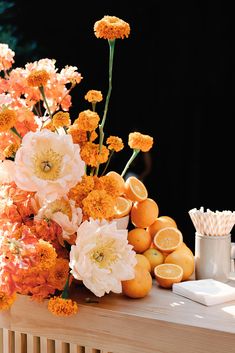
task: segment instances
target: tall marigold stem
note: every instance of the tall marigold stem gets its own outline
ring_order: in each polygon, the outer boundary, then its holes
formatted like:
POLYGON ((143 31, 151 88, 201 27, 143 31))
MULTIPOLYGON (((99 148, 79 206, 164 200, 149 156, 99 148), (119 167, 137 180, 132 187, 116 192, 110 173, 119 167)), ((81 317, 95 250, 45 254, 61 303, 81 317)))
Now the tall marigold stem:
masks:
POLYGON ((132 155, 128 161, 126 165, 121 174, 122 177, 124 177, 129 167, 140 151, 140 149, 133 149, 133 151, 132 155))
MULTIPOLYGON (((100 125, 99 126, 99 151, 100 153, 102 148, 104 137, 104 127, 107 115, 110 98, 112 89, 112 77, 113 63, 115 44, 115 39, 113 40, 108 40, 109 46, 109 83, 108 92, 106 98, 104 111, 102 120, 100 125)), ((99 164, 96 170, 96 175, 98 175, 99 169, 99 164)))
POLYGON ((65 284, 61 297, 64 299, 68 299, 69 295, 69 277, 71 276, 68 276, 68 277, 65 284))

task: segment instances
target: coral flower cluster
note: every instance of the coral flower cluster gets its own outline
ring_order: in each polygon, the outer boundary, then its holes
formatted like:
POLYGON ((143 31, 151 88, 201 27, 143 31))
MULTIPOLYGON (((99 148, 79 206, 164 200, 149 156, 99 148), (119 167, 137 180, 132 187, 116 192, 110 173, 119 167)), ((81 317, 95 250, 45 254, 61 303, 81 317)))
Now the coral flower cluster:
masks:
MULTIPOLYGON (((125 147, 122 138, 114 135, 105 136, 104 129, 112 86, 112 71, 115 40, 127 38, 130 33, 130 27, 128 23, 114 16, 105 16, 94 24, 95 37, 106 39, 110 48, 109 73, 109 87, 106 97, 100 90, 91 89, 83 96, 88 105, 87 109, 78 113, 76 118, 69 115, 72 104, 71 90, 84 79, 75 66, 67 66, 59 70, 56 66, 56 61, 48 58, 28 63, 23 67, 13 67, 15 53, 5 44, 0 44, 0 248, 0 310, 8 310, 16 299, 18 294, 28 295, 33 299, 40 301, 48 299, 48 310, 57 316, 67 316, 77 313, 79 305, 69 297, 70 287, 79 280, 98 297, 110 292, 121 293, 121 281, 133 279, 136 262, 136 254, 127 240, 128 229, 120 227, 117 221, 116 200, 124 192, 115 177, 108 173, 110 161, 114 153, 120 153, 125 147), (103 103, 103 114, 99 113, 103 103)), ((130 164, 140 151, 147 152, 152 148, 153 138, 138 132, 129 133, 128 146, 131 150, 130 158, 119 175, 124 176, 130 164)))

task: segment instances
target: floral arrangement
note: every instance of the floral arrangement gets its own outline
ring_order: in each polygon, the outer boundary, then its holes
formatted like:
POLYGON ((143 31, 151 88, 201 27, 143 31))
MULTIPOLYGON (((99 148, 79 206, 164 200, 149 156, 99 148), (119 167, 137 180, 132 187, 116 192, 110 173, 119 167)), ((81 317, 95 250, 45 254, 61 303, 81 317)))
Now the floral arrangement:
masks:
POLYGON ((130 27, 128 23, 114 16, 105 16, 94 24, 95 37, 107 40, 109 47, 109 85, 102 116, 96 111, 97 107, 104 100, 101 91, 91 90, 84 96, 91 108, 79 113, 77 119, 71 119, 69 111, 72 104, 71 91, 83 78, 75 66, 67 66, 58 71, 55 61, 47 58, 25 64, 24 68, 13 68, 15 53, 5 44, 0 44, 0 205, 0 310, 9 309, 19 294, 27 295, 36 300, 48 299, 48 308, 54 315, 65 316, 75 314, 78 309, 77 303, 69 298, 69 289, 72 282, 81 282, 98 297, 110 292, 120 293, 122 289, 121 282, 134 278, 134 268, 136 264, 136 253, 128 242, 126 217, 128 213, 119 212, 118 203, 124 199, 124 177, 128 168, 140 151, 149 151, 153 144, 153 138, 138 132, 129 133, 128 145, 133 151, 122 172, 108 171, 109 162, 113 154, 122 150, 124 146, 122 139, 116 136, 110 136, 105 139, 104 128, 107 115, 112 86, 112 74, 115 40, 129 37, 130 27))

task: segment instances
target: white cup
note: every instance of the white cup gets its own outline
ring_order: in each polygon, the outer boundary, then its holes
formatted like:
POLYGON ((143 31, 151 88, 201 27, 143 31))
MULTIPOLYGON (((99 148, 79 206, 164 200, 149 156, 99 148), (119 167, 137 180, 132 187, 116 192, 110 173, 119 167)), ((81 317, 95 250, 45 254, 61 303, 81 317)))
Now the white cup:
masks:
POLYGON ((206 279, 211 278, 219 281, 226 282, 228 281, 231 274, 231 234, 223 236, 208 236, 200 234, 196 232, 195 239, 195 279, 206 279))

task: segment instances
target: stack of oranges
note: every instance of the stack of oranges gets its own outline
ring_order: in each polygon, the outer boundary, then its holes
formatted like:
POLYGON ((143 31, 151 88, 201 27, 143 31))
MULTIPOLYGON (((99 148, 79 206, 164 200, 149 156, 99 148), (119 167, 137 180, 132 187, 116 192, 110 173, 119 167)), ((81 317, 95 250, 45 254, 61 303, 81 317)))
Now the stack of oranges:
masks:
POLYGON ((122 289, 124 294, 132 298, 140 298, 146 296, 151 290, 154 278, 160 287, 171 288, 174 283, 188 280, 194 271, 194 256, 191 250, 183 241, 183 236, 174 219, 168 216, 159 216, 159 207, 155 200, 148 197, 148 191, 143 183, 138 178, 131 176, 125 181, 117 172, 109 172, 120 184, 123 193, 118 197, 116 204, 116 218, 129 217, 133 228, 128 233, 128 241, 136 252, 137 264, 135 268, 135 279, 122 282, 122 289))

